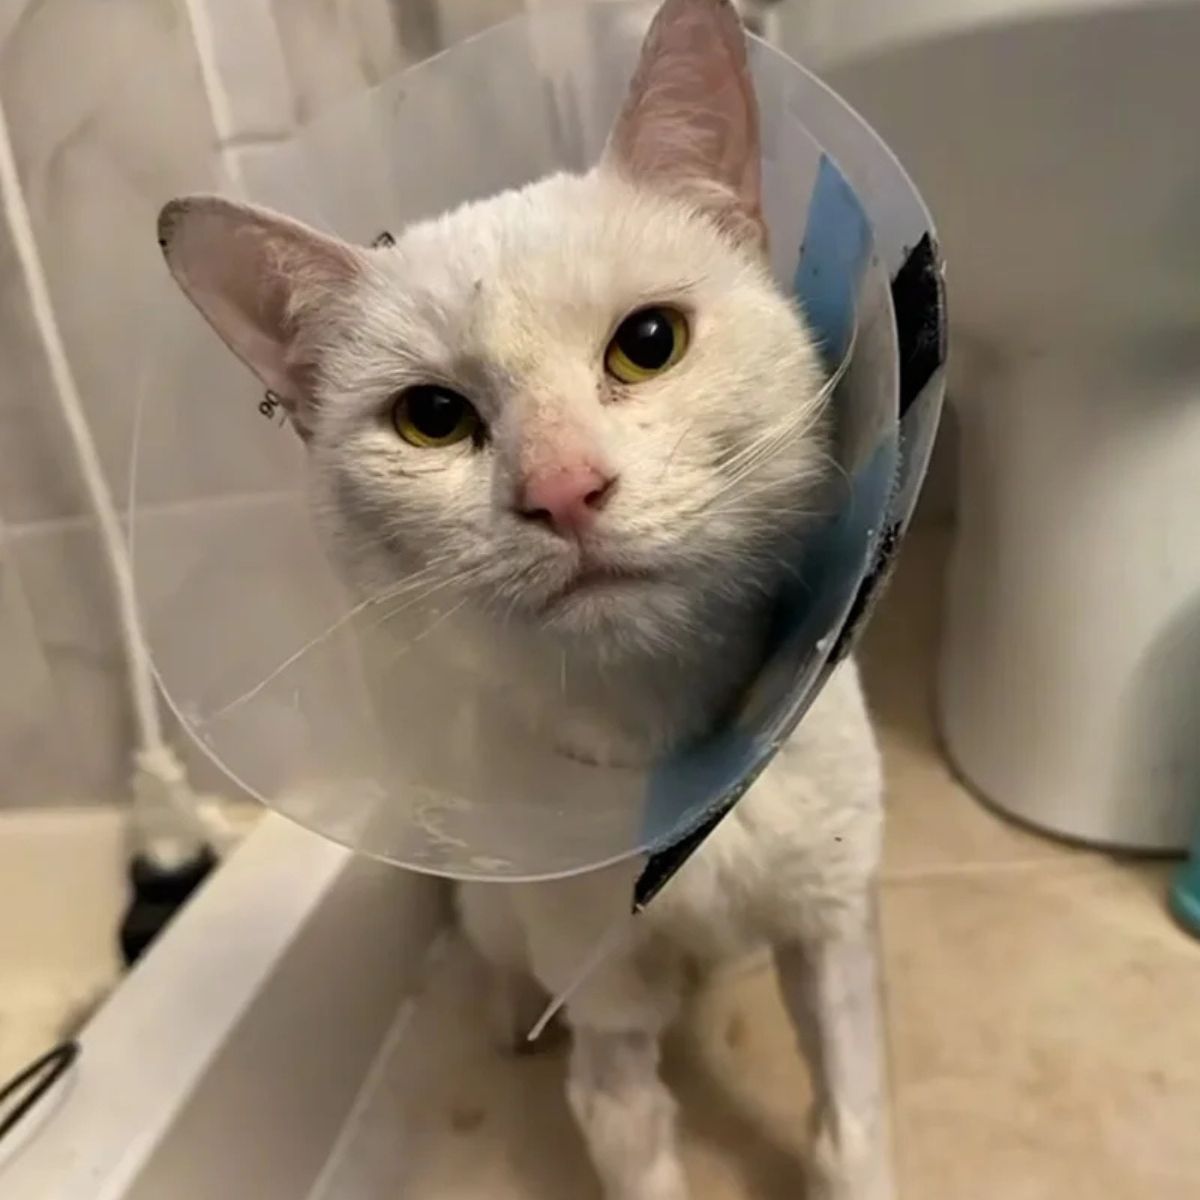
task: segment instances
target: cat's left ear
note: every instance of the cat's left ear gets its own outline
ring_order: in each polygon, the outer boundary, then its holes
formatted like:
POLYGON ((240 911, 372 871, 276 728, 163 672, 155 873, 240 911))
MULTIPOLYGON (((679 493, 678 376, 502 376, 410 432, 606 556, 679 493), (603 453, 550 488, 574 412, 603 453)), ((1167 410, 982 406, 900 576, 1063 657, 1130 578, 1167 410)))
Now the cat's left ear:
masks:
POLYGON ((285 405, 300 436, 309 436, 316 397, 318 347, 332 304, 355 284, 362 266, 358 250, 281 215, 213 196, 195 196, 172 201, 163 208, 158 223, 159 242, 174 279, 226 343, 285 405))
POLYGON ((747 64, 745 32, 730 0, 666 0, 649 29, 625 104, 610 135, 603 161, 634 180, 682 196, 708 210, 738 239, 765 249, 766 231, 762 215, 760 146, 757 103, 747 64))

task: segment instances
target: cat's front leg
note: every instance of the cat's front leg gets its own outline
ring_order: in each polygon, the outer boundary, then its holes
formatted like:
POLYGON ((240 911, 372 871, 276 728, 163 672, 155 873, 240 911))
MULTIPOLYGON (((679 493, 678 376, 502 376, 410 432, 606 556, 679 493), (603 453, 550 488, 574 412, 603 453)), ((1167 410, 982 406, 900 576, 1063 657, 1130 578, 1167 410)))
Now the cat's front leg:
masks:
POLYGON ((865 918, 779 945, 776 954, 782 992, 812 1074, 815 1104, 812 1175, 807 1200, 895 1200, 888 1130, 884 1047, 880 1006, 877 942, 873 919, 865 918))
POLYGON ((606 1200, 687 1200, 687 1190, 676 1140, 676 1103, 659 1076, 659 1045, 657 1033, 648 1031, 620 1032, 575 1026, 567 1089, 569 1103, 604 1186, 606 1200))
POLYGON ((676 1104, 659 1073, 659 1037, 678 1011, 683 989, 682 963, 670 946, 645 943, 646 930, 627 913, 638 864, 633 862, 547 884, 519 885, 514 892, 523 920, 534 973, 550 994, 571 993, 564 1012, 572 1037, 566 1097, 604 1188, 605 1200, 688 1200, 676 1134, 676 1104), (591 948, 611 943, 610 952, 580 979, 579 973, 591 948))

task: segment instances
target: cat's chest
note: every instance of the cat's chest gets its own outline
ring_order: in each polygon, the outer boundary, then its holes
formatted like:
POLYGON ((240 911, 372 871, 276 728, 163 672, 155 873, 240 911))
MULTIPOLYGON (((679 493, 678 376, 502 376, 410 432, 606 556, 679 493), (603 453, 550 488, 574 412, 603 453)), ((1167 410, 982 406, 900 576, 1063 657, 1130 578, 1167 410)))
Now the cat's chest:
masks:
POLYGON ((815 927, 837 920, 846 903, 856 902, 878 864, 882 821, 882 785, 879 758, 853 665, 838 671, 801 726, 742 800, 707 839, 645 913, 650 928, 710 959, 738 953, 761 940, 779 941, 803 921, 815 927))

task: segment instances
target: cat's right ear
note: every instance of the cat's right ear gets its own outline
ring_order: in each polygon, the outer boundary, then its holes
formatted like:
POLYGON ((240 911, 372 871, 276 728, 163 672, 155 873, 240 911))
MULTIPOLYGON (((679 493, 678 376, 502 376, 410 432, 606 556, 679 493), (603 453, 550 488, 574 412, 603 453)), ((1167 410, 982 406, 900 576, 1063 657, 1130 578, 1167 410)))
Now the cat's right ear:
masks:
POLYGON ((664 0, 647 33, 625 103, 610 134, 603 161, 635 181, 680 195, 710 212, 736 239, 765 249, 766 231, 761 208, 761 159, 757 102, 747 63, 745 30, 730 0, 664 0))
POLYGON ((174 279, 219 335, 284 404, 301 436, 308 437, 315 398, 317 321, 321 309, 354 285, 362 265, 356 249, 279 214, 212 196, 194 196, 171 201, 161 211, 158 223, 159 243, 174 279))

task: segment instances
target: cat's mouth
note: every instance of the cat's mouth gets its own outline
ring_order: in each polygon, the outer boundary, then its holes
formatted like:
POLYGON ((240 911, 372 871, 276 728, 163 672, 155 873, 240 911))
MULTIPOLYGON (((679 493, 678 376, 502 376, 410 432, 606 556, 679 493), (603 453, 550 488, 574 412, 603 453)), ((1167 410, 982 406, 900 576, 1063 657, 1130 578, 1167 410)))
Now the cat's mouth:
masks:
POLYGON ((566 583, 556 589, 543 603, 542 612, 548 613, 577 598, 608 592, 626 586, 648 582, 654 578, 652 573, 643 569, 625 568, 608 564, 584 563, 566 583))

